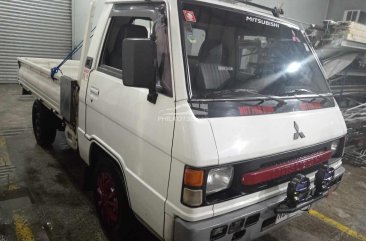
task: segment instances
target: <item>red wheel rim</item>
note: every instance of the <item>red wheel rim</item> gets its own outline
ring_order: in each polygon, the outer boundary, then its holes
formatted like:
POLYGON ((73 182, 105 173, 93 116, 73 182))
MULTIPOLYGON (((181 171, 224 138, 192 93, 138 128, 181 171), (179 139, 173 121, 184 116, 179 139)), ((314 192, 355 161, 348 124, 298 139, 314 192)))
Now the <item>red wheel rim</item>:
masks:
POLYGON ((108 225, 113 226, 117 223, 119 214, 119 208, 117 192, 115 184, 111 175, 107 172, 104 171, 99 174, 97 181, 96 194, 96 199, 99 210, 102 218, 108 225))

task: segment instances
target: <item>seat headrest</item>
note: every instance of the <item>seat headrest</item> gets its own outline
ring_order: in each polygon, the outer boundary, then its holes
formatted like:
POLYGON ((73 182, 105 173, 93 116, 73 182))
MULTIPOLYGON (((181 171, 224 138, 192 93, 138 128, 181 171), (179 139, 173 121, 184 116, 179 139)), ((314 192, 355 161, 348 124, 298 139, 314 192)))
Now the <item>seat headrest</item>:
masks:
POLYGON ((127 25, 124 30, 124 38, 148 38, 148 32, 146 28, 142 26, 136 25, 135 25, 129 24, 131 25, 127 25))
POLYGON ((200 49, 198 57, 200 61, 201 62, 215 64, 221 64, 222 60, 223 50, 222 42, 221 44, 220 41, 216 40, 205 40, 200 49))

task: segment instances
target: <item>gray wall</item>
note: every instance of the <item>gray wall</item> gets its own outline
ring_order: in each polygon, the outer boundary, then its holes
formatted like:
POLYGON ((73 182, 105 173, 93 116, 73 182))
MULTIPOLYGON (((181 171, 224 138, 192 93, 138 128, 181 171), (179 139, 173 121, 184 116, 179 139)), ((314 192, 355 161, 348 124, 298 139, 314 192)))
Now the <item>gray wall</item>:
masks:
POLYGON ((364 0, 330 0, 329 8, 328 11, 327 15, 327 19, 331 19, 336 21, 340 21, 343 20, 344 11, 347 10, 362 10, 366 11, 366 1, 364 0))
POLYGON ((71 15, 72 9, 70 0, 59 0, 55 1, 43 0, 0 0, 0 83, 16 83, 18 68, 17 57, 31 57, 48 58, 63 59, 70 50, 71 46, 72 31, 71 24, 71 15))
MULTIPOLYGON (((323 21, 327 14, 329 0, 253 0, 253 2, 271 7, 280 6, 278 5, 283 4, 283 8, 285 12, 284 16, 304 22, 308 23, 312 23, 319 24, 323 21)), ((349 1, 347 0, 339 0, 342 1, 349 1)))

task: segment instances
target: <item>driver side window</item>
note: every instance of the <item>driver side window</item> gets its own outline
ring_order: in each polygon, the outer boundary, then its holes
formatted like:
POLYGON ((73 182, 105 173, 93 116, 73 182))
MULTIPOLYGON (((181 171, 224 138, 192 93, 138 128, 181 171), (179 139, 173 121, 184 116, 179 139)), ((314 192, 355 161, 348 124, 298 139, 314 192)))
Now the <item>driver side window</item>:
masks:
POLYGON ((128 38, 149 38, 151 34, 152 21, 150 20, 136 18, 126 17, 112 17, 111 22, 104 45, 100 63, 100 67, 107 69, 118 74, 118 77, 121 78, 120 74, 122 69, 122 45, 123 39, 128 38))
POLYGON ((144 39, 149 38, 155 40, 157 47, 157 64, 156 68, 157 76, 157 87, 158 91, 170 97, 173 97, 172 85, 170 56, 167 24, 165 15, 161 15, 158 19, 152 20, 145 17, 136 17, 114 16, 111 18, 111 22, 105 39, 99 65, 98 70, 105 73, 121 79, 122 77, 122 43, 125 38, 140 38, 144 39))

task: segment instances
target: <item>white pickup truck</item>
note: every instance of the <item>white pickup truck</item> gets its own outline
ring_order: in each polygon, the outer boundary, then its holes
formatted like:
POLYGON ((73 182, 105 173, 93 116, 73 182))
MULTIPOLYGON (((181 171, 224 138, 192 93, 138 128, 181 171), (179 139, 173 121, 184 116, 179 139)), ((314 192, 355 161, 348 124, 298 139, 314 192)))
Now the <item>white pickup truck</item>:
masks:
POLYGON ((85 31, 84 46, 80 61, 68 61, 51 79, 50 70, 62 60, 19 58, 19 82, 24 89, 37 97, 33 107, 33 127, 36 140, 42 147, 49 147, 54 141, 57 129, 65 131, 67 141, 90 167, 96 209, 102 225, 110 240, 120 240, 132 230, 132 220, 139 219, 160 239, 182 241, 227 240, 252 240, 308 210, 313 203, 321 199, 339 185, 345 170, 341 165, 346 132, 344 120, 327 84, 322 67, 307 39, 298 27, 260 9, 236 1, 202 0, 127 0, 108 0, 89 43, 90 17, 85 31))

